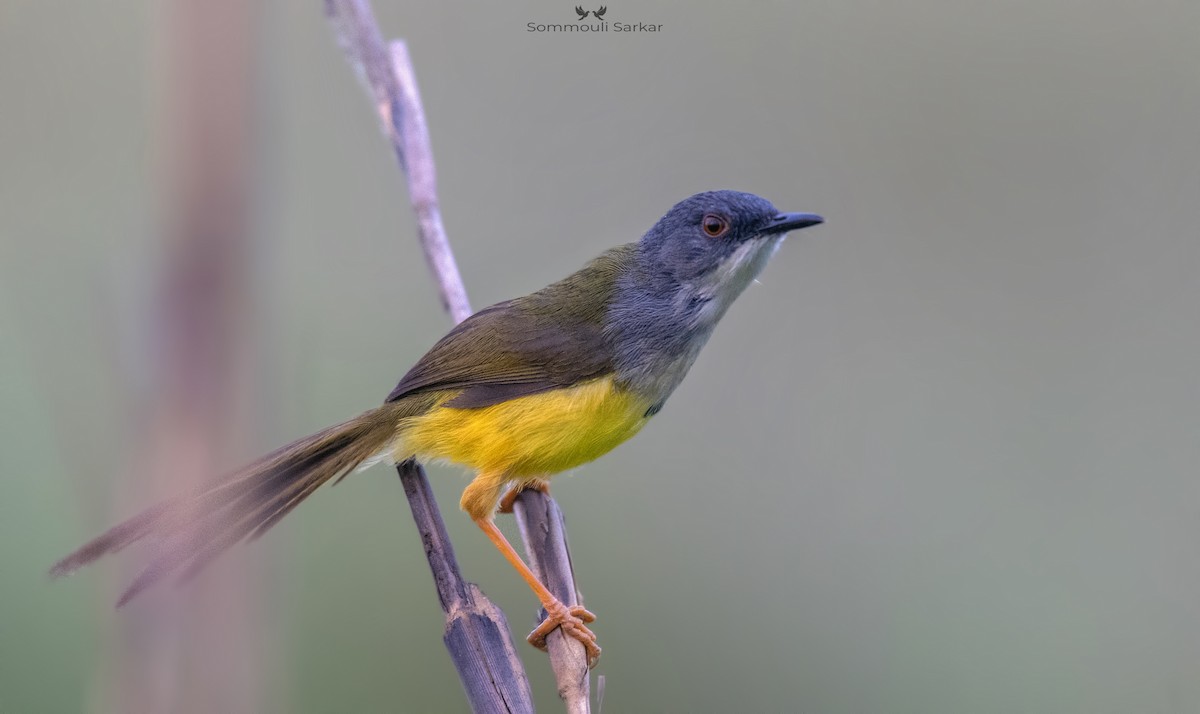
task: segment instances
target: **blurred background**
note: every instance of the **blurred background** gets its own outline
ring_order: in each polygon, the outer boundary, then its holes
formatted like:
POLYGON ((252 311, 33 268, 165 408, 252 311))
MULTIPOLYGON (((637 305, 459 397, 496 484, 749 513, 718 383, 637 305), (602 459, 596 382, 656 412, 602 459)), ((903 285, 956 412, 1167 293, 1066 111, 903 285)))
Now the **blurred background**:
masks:
MULTIPOLYGON (((375 2, 384 35, 409 40, 433 136, 446 224, 476 307, 530 291, 564 275, 607 246, 635 239, 677 200, 702 189, 733 188, 764 194, 784 210, 822 212, 828 225, 795 235, 732 311, 664 413, 627 446, 555 482, 586 604, 598 614, 607 712, 1188 712, 1200 710, 1200 328, 1200 41, 1200 4, 1186 0, 1016 0, 1012 2, 829 0, 701 7, 674 2, 608 3, 609 22, 662 23, 661 34, 535 34, 525 23, 574 23, 573 4, 539 1, 497 5, 375 2)), ((186 590, 165 589, 118 612, 111 605, 146 553, 134 551, 51 585, 47 566, 101 529, 194 482, 375 404, 448 326, 417 246, 401 175, 317 2, 5 2, 0 7, 0 312, 0 712, 152 711, 441 712, 465 710, 426 564, 395 472, 379 466, 313 498, 261 541, 221 559, 186 590)), ((455 505, 467 477, 447 468, 430 472, 464 571, 504 608, 519 639, 533 622, 534 598, 455 505)), ((541 710, 560 710, 543 655, 521 647, 541 710)))

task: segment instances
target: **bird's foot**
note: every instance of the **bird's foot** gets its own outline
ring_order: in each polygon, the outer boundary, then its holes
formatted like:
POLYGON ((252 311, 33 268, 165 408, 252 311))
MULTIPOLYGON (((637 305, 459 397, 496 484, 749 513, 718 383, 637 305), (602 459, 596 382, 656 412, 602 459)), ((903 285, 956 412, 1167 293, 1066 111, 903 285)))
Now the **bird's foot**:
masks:
POLYGON ((513 512, 513 504, 522 491, 527 490, 536 490, 548 495, 549 493, 549 482, 540 479, 518 484, 509 489, 500 500, 497 510, 498 513, 505 514, 509 514, 513 512))
POLYGON ((564 634, 577 640, 583 644, 587 655, 589 669, 595 666, 601 654, 601 648, 597 645, 595 634, 584 624, 594 622, 596 616, 581 606, 566 606, 561 601, 555 600, 546 607, 547 616, 528 636, 527 641, 536 648, 546 650, 546 636, 555 629, 561 627, 564 634))

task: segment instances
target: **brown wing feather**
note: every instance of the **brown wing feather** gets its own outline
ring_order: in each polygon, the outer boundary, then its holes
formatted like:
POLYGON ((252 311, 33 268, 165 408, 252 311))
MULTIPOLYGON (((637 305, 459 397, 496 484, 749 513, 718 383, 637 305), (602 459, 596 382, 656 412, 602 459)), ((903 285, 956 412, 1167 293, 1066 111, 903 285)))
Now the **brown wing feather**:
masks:
POLYGON ((437 343, 403 378, 388 397, 389 402, 423 391, 458 389, 463 391, 448 404, 458 408, 479 408, 514 398, 567 386, 608 373, 613 369, 613 351, 604 329, 605 312, 609 304, 617 275, 631 257, 632 244, 608 251, 571 276, 536 293, 485 308, 464 321, 437 343))

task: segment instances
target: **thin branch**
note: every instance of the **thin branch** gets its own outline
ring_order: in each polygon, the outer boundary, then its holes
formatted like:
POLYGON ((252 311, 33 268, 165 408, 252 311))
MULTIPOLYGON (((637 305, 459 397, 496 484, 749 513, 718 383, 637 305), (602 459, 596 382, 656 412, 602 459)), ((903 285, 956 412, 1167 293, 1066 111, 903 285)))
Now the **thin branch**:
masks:
MULTIPOLYGON (((390 117, 399 127, 401 165, 408 167, 410 199, 418 218, 420 239, 427 262, 437 281, 444 306, 456 324, 472 314, 466 292, 441 221, 431 144, 412 64, 404 42, 397 40, 390 44, 393 70, 399 84, 401 113, 397 122, 394 112, 390 117)), ((572 605, 581 603, 575 584, 561 511, 551 497, 536 491, 518 495, 517 503, 525 502, 527 507, 514 511, 529 560, 539 578, 563 602, 572 605), (543 514, 531 523, 527 521, 527 514, 543 514)), ((582 643, 555 630, 546 640, 560 695, 571 714, 589 712, 587 655, 582 643)), ((380 107, 396 107, 397 103, 383 102, 380 107)))
MULTIPOLYGON (((392 145, 401 168, 406 173, 411 203, 418 219, 419 237, 428 264, 438 284, 443 304, 456 324, 471 314, 467 295, 442 224, 437 196, 435 164, 414 72, 404 42, 396 41, 387 50, 367 0, 326 0, 326 12, 335 26, 341 46, 375 101, 383 132, 392 145)), ((447 619, 446 642, 476 711, 480 711, 476 698, 478 683, 490 680, 496 689, 504 689, 506 706, 529 701, 528 684, 512 646, 504 616, 476 587, 463 581, 423 471, 418 464, 410 462, 397 466, 425 547, 447 619), (497 681, 504 666, 514 682, 497 681), (481 665, 491 677, 478 674, 481 665)), ((569 604, 579 604, 561 513, 550 497, 532 491, 518 497, 515 511, 532 567, 558 597, 569 604)), ((586 654, 582 644, 555 630, 547 642, 561 697, 572 714, 589 712, 586 654)))
MULTIPOLYGON (((446 622, 443 639, 459 674, 473 712, 534 712, 531 691, 502 612, 480 590, 463 579, 425 472, 418 463, 408 461, 396 466, 422 541, 446 622)), ((339 42, 376 101, 384 133, 393 146, 397 158, 409 181, 409 195, 418 214, 422 242, 432 268, 458 275, 438 215, 432 157, 427 136, 405 139, 405 131, 423 131, 423 118, 404 120, 405 115, 415 114, 419 108, 405 111, 404 99, 414 97, 417 90, 401 93, 391 62, 368 2, 361 0, 326 0, 326 13, 335 26, 339 42)), ((456 295, 443 288, 444 302, 449 310, 470 314, 460 279, 455 278, 458 288, 456 295)), ((439 284, 447 284, 438 271, 439 284)))
MULTIPOLYGON (((519 494, 512 507, 528 552, 530 568, 556 597, 569 606, 582 604, 582 599, 575 586, 564 520, 560 509, 551 497, 535 489, 527 489, 519 494)), ((560 697, 566 705, 569 714, 589 714, 589 670, 586 652, 580 641, 564 636, 561 630, 556 630, 547 639, 547 646, 560 697)))
POLYGON ((475 586, 462 578, 451 543, 423 468, 413 460, 398 464, 397 469, 426 553, 446 622, 443 640, 458 671, 473 712, 534 712, 532 696, 524 670, 510 636, 510 630, 503 612, 475 586))
POLYGON ((419 237, 428 265, 437 282, 444 307, 457 324, 472 314, 465 288, 442 224, 437 196, 435 163, 417 83, 405 45, 401 40, 393 42, 389 51, 382 38, 369 3, 365 0, 326 0, 326 13, 334 24, 341 47, 374 99, 381 122, 381 131, 392 145, 398 162, 408 181, 410 201, 418 219, 419 237))
POLYGON ((444 307, 457 325, 472 314, 465 287, 442 223, 436 184, 436 172, 429 135, 415 74, 405 43, 398 40, 391 43, 391 63, 400 88, 403 111, 400 118, 401 133, 404 148, 402 152, 407 159, 410 200, 418 221, 420 239, 428 265, 437 282, 444 307))

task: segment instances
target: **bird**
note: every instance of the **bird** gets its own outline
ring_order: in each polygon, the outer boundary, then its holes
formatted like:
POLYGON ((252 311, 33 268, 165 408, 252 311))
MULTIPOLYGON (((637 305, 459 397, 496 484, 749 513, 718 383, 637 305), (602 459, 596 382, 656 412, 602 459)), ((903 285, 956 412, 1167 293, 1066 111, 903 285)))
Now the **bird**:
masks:
POLYGON ((780 212, 766 199, 744 192, 724 190, 699 193, 677 203, 638 240, 606 250, 573 274, 534 293, 483 308, 449 331, 403 376, 381 406, 283 446, 205 488, 167 500, 115 526, 54 564, 50 574, 60 577, 144 538, 156 542, 159 550, 118 599, 118 608, 168 575, 186 579, 234 544, 261 536, 321 486, 380 461, 443 461, 465 467, 476 474, 462 493, 460 506, 532 589, 548 616, 526 639, 544 650, 546 636, 556 628, 583 643, 592 666, 602 651, 590 627, 596 616, 581 606, 565 606, 536 577, 495 524, 496 513, 511 511, 513 497, 526 487, 547 491, 550 477, 596 459, 638 433, 677 388, 731 304, 759 274, 790 231, 823 223, 817 214, 780 212))
POLYGON ((580 21, 584 20, 589 15, 589 11, 585 10, 580 6, 576 6, 575 10, 579 16, 578 19, 580 21))
POLYGON ((602 20, 604 15, 606 14, 607 10, 606 6, 602 6, 597 10, 593 11, 593 14, 598 20, 602 20))

